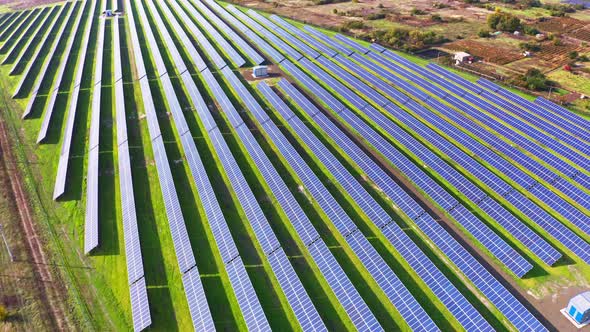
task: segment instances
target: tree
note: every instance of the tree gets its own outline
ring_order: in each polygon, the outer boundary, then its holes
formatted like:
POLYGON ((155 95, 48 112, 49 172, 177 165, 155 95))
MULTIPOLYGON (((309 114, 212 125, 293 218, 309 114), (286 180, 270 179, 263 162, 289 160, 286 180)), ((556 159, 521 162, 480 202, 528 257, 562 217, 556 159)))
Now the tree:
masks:
POLYGON ((521 29, 521 22, 519 18, 508 13, 500 12, 499 11, 492 14, 488 15, 487 20, 488 25, 491 29, 503 31, 515 31, 521 29))
POLYGON ((576 51, 572 51, 568 53, 568 57, 573 60, 575 60, 577 57, 578 59, 579 53, 576 51))
POLYGON ((547 79, 545 75, 539 70, 534 68, 528 69, 524 76, 524 80, 526 84, 526 87, 532 90, 545 90, 547 87, 547 79))

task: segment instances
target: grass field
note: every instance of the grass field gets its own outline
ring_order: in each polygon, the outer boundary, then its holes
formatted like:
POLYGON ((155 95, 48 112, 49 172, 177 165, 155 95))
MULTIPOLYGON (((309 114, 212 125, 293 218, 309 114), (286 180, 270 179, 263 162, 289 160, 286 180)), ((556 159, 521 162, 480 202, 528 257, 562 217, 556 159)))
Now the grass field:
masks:
MULTIPOLYGON (((44 61, 51 61, 31 116, 25 120, 20 118, 28 99, 9 100, 8 109, 1 117, 9 123, 20 143, 14 150, 27 163, 25 177, 39 220, 47 234, 46 242, 53 262, 67 266, 56 270, 56 275, 69 286, 67 303, 72 307, 71 315, 79 327, 98 330, 130 330, 132 323, 124 246, 115 120, 114 64, 112 19, 106 19, 102 84, 93 87, 98 21, 103 3, 112 6, 112 0, 98 0, 98 6, 86 5, 84 13, 80 2, 73 16, 81 14, 83 23, 93 18, 87 56, 80 65, 83 75, 72 143, 66 195, 57 202, 52 201, 53 187, 71 94, 84 23, 74 32, 71 19, 59 44, 56 58, 46 59, 49 48, 43 48, 32 72, 39 69, 44 61), (88 141, 92 91, 101 88, 99 189, 100 247, 89 256, 83 255, 88 141), (60 84, 54 80, 67 39, 75 35, 74 44, 57 99, 47 140, 44 144, 35 144, 49 93, 60 84)), ((164 16, 159 1, 153 13, 145 0, 136 2, 126 11, 133 11, 142 52, 174 183, 213 320, 218 330, 247 330, 246 325, 189 168, 164 88, 155 67, 154 48, 160 50, 180 105, 231 233, 271 328, 282 331, 300 330, 296 317, 280 287, 241 205, 207 130, 196 112, 161 34, 156 27, 154 15, 164 16), (147 31, 138 18, 139 5, 147 12, 147 21, 155 34, 156 46, 147 43, 147 31)), ((135 64, 127 19, 123 16, 120 21, 123 78, 133 184, 143 260, 154 331, 190 330, 192 325, 163 200, 135 64)), ((219 107, 171 23, 164 20, 174 45, 179 51, 249 185, 311 299, 329 330, 354 330, 354 326, 313 260, 306 247, 224 112, 219 107)), ((293 195, 385 330, 407 330, 408 326, 330 219, 306 189, 295 169, 280 152, 219 71, 213 70, 214 75, 293 195)), ((345 190, 300 138, 258 93, 254 85, 242 80, 322 183, 394 272, 442 330, 462 330, 461 326, 345 190)), ((426 169, 426 173, 472 210, 490 227, 536 267, 525 279, 510 277, 508 281, 537 298, 546 298, 563 287, 590 285, 590 267, 574 257, 547 233, 503 199, 498 201, 568 257, 555 267, 547 267, 464 195, 433 170, 426 169)), ((513 328, 502 315, 390 200, 366 178, 361 169, 304 112, 289 101, 293 110, 349 171, 489 322, 497 331, 513 328)), ((468 173, 393 116, 388 117, 464 175, 468 173)), ((425 163, 376 124, 365 118, 368 123, 416 164, 425 163)), ((0 75, 9 89, 2 91, 6 100, 21 76, 9 76, 11 65, 0 67, 0 75)), ((466 235, 477 252, 484 252, 505 277, 511 274, 472 237, 466 235)), ((554 80, 567 80, 581 89, 590 89, 581 79, 556 71, 554 80)), ((469 21, 444 27, 460 34, 473 28, 469 21)), ((206 36, 229 64, 229 56, 211 36, 206 36)), ((470 174, 468 179, 489 194, 492 190, 470 174)), ((398 53, 418 64, 425 65, 428 61, 411 55, 398 53)), ((48 46, 56 37, 56 27, 51 31, 40 31, 51 35, 48 46)), ((336 96, 335 90, 314 76, 317 81, 336 96)), ((201 52, 210 69, 215 68, 205 52, 201 52)), ((463 77, 475 82, 477 77, 457 71, 463 77)), ((30 94, 33 82, 27 82, 23 90, 30 94)), ((590 236, 574 229, 586 242, 590 236)), ((509 181, 507 177, 486 164, 490 169, 509 181)), ((191 35, 186 24, 179 27, 191 35)), ((533 97, 514 91, 527 99, 533 97)), ((28 54, 23 61, 33 61, 28 54)), ((178 22, 180 17, 171 9, 178 22)), ((373 21, 376 26, 386 23, 373 21)), ((199 43, 191 36, 194 46, 199 43)))

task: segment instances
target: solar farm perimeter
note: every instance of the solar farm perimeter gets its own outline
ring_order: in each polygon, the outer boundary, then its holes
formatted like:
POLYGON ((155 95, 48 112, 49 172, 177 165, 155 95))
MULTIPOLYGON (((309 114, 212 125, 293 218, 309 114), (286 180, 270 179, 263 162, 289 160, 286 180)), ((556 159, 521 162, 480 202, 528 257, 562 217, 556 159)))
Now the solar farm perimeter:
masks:
POLYGON ((271 15, 208 0, 79 0, 0 15, 2 118, 11 125, 20 143, 14 149, 28 161, 22 164, 55 235, 53 240, 70 266, 85 266, 72 274, 69 296, 77 300, 71 310, 81 327, 100 330, 293 330, 544 331, 571 327, 558 310, 567 302, 566 294, 551 302, 552 295, 582 290, 590 283, 590 121, 549 101, 517 94, 486 80, 470 77, 381 47, 271 15), (269 64, 270 77, 254 80, 250 67, 269 64))

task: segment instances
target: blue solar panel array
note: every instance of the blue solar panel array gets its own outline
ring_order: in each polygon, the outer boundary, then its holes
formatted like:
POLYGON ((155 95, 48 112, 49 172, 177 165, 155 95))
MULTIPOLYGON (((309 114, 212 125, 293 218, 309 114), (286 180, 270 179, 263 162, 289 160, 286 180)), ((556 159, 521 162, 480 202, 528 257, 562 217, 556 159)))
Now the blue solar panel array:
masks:
MULTIPOLYGON (((209 21, 211 21, 218 29, 220 31, 230 38, 248 57, 254 64, 261 64, 266 60, 255 50, 236 33, 222 20, 213 13, 203 2, 199 1, 192 1, 191 3, 197 7, 209 21)), ((220 6, 213 1, 206 1, 211 7, 216 8, 220 6)))
MULTIPOLYGON (((346 275, 290 191, 254 137, 232 106, 223 110, 229 118, 232 126, 237 133, 250 156, 256 164, 277 200, 302 241, 310 252, 312 257, 325 278, 354 324, 358 329, 371 329, 378 328, 379 324, 358 292, 346 275)), ((237 95, 243 100, 249 110, 253 110, 258 106, 256 102, 239 81, 230 68, 224 68, 221 74, 229 81, 237 95)))
MULTIPOLYGON (((499 125, 493 125, 493 129, 510 140, 517 144, 522 148, 528 151, 536 157, 545 162, 559 172, 579 183, 588 189, 590 189, 590 177, 571 165, 563 162, 564 161, 557 156, 548 152, 540 146, 509 130, 499 125)), ((450 74, 440 67, 430 64, 429 68, 438 72, 442 72, 445 77, 462 85, 469 87, 464 79, 459 79, 457 75, 450 74)), ((535 167, 535 172, 548 172, 543 168, 538 171, 535 167)), ((498 140, 496 136, 492 135, 494 141, 503 142, 498 140)))
POLYGON ((251 110, 263 129, 285 159, 298 175, 305 187, 328 217, 335 227, 345 239, 359 259, 407 322, 413 322, 418 325, 411 326, 413 330, 424 326, 419 323, 422 319, 427 326, 436 329, 434 324, 403 284, 360 231, 344 210, 317 177, 278 128, 261 108, 257 106, 256 110, 251 110))
POLYGON ((2 54, 6 54, 12 46, 16 44, 20 38, 24 35, 23 29, 27 28, 29 24, 33 23, 36 19, 43 11, 43 9, 35 8, 27 13, 26 17, 17 24, 10 29, 5 31, 2 35, 2 39, 3 43, 0 47, 0 51, 2 54))
POLYGON ((14 60, 13 65, 9 73, 10 75, 14 75, 21 66, 25 67, 20 74, 27 75, 30 69, 36 61, 41 49, 55 28, 58 21, 61 22, 61 18, 65 16, 69 9, 73 4, 68 2, 61 6, 55 6, 56 13, 53 13, 54 17, 49 24, 39 25, 37 29, 34 33, 34 35, 24 47, 18 57, 14 60), (30 57, 29 55, 30 51, 34 53, 30 57))
POLYGON ((538 97, 532 105, 528 103, 522 103, 530 109, 534 111, 537 110, 537 114, 545 118, 549 121, 559 124, 563 128, 567 128, 574 133, 586 141, 590 143, 590 121, 556 104, 542 97, 538 97), (572 124, 578 128, 571 128, 572 124), (540 105, 544 109, 538 109, 540 105))
MULTIPOLYGON (((518 310, 524 309, 524 311, 517 314, 512 313, 508 315, 513 322, 522 328, 533 326, 543 329, 542 325, 520 304, 518 310)), ((294 72, 300 72, 299 79, 309 79, 301 73, 298 68, 294 66, 287 60, 282 63, 283 67, 290 67, 292 69, 286 68, 288 72, 294 76, 294 72)), ((318 96, 327 96, 331 97, 326 91, 321 88, 311 90, 318 96)), ((508 312, 511 310, 509 305, 504 303, 498 306, 502 312, 508 312)), ((493 302, 496 303, 506 299, 499 298, 496 293, 490 295, 493 302)), ((483 283, 477 281, 478 287, 485 288, 490 286, 487 281, 483 283)), ((478 275, 473 273, 463 271, 471 278, 477 278, 478 275)), ((328 104, 336 105, 340 103, 335 100, 329 100, 328 104)), ((344 113, 345 107, 340 104, 340 107, 334 110, 343 110, 342 113, 344 113)), ((479 265, 475 259, 471 263, 479 265)), ((489 292, 489 288, 488 287, 484 293, 489 292)), ((435 235, 435 233, 431 233, 431 237, 435 235)), ((514 299, 511 295, 509 298, 514 299)), ((333 99, 332 97, 327 99, 333 99)), ((439 243, 440 246, 442 243, 439 243)))
MULTIPOLYGON (((409 217, 415 221, 422 230, 428 230, 428 235, 439 247, 498 308, 506 315, 510 317, 510 321, 522 330, 531 329, 543 329, 542 325, 494 278, 469 254, 435 221, 399 186, 337 126, 333 123, 288 82, 281 80, 279 85, 313 120, 369 177, 409 217)), ((385 235, 414 269, 439 297, 444 302, 449 300, 449 296, 444 296, 439 292, 452 290, 445 285, 445 279, 412 242, 395 222, 380 226, 385 235)), ((303 78, 302 84, 315 93, 322 90, 316 83, 305 78, 298 72, 296 76, 303 78)), ((379 142, 384 140, 379 136, 368 130, 363 132, 374 146, 380 146, 379 142)), ((345 117, 351 120, 346 122, 353 124, 358 123, 362 125, 357 128, 368 128, 352 115, 345 117)), ((468 310, 446 305, 452 313, 455 310, 468 310)))
POLYGON ((295 27, 280 17, 276 15, 272 15, 268 18, 274 22, 293 35, 297 37, 302 41, 309 47, 313 47, 323 55, 329 57, 334 56, 339 53, 305 33, 295 27))
MULTIPOLYGON (((564 216, 585 232, 588 232, 590 224, 587 217, 579 210, 556 195, 546 188, 531 179, 527 179, 526 174, 511 166, 511 171, 517 175, 511 175, 517 180, 526 180, 526 183, 520 183, 528 190, 533 193, 545 203, 556 211, 564 216), (534 187, 537 190, 530 190, 534 187)), ((532 204, 521 205, 526 208, 522 211, 534 221, 539 220, 538 215, 544 216, 539 224, 544 224, 545 229, 549 228, 548 232, 566 243, 568 247, 580 255, 585 260, 588 258, 583 249, 577 245, 573 245, 572 241, 577 242, 578 238, 575 235, 573 239, 566 235, 574 235, 570 231, 546 213, 540 210, 532 204), (555 231, 556 227, 560 231, 555 231)), ((499 194, 518 201, 528 201, 518 192, 513 192, 515 189, 505 186, 500 188, 498 184, 503 182, 498 179, 482 166, 478 164, 477 170, 470 170, 499 194)), ((380 62, 411 80, 420 85, 434 91, 437 87, 427 81, 418 78, 404 69, 398 66, 381 59, 380 62)), ((480 157, 486 157, 493 164, 498 162, 491 152, 481 146, 472 140, 463 138, 459 142, 468 141, 472 147, 476 147, 481 153, 480 157)), ((421 70, 419 67, 398 56, 391 53, 390 57, 395 57, 395 59, 417 70, 421 70)), ((405 101, 406 106, 415 111, 419 111, 420 107, 413 103, 405 101)), ((458 133, 447 126, 438 126, 443 130, 452 131, 451 135, 455 135, 458 133)), ((436 109, 440 109, 440 104, 431 103, 427 98, 427 103, 431 104, 436 109)), ((582 199, 581 204, 587 204, 586 195, 579 195, 582 199)), ((501 171, 510 167, 498 167, 501 171)), ((392 75, 386 72, 385 75, 392 75)), ((430 78, 434 79, 434 77, 428 76, 430 78)))
MULTIPOLYGON (((377 227, 381 229, 390 242, 415 271, 441 300, 461 322, 468 322, 474 317, 465 317, 465 313, 475 311, 467 301, 392 219, 385 212, 336 158, 270 88, 261 82, 259 89, 283 118, 330 171, 377 227)), ((354 160, 364 160, 363 153, 341 132, 333 127, 329 127, 329 120, 298 91, 291 85, 285 81, 281 80, 278 85, 309 115, 318 123, 324 123, 339 145, 345 149, 354 160)), ((368 174, 386 178, 386 174, 374 163, 369 160, 363 162, 363 169, 367 168, 368 174)), ((405 314, 406 320, 412 329, 430 329, 430 322, 420 320, 418 322, 410 318, 405 314)), ((402 204, 404 208, 409 207, 408 212, 421 209, 417 204, 402 204)))
MULTIPOLYGON (((45 107, 45 112, 43 113, 41 127, 37 139, 38 144, 46 139, 52 117, 57 96, 66 70, 66 66, 71 56, 76 55, 72 51, 76 35, 79 31, 78 27, 82 21, 83 15, 90 3, 87 0, 79 12, 66 45, 62 53, 63 55, 56 71, 56 76, 54 80, 53 89, 49 93, 48 101, 45 107)), ((32 103, 35 98, 31 97, 29 103, 32 103)), ((86 18, 92 18, 91 14, 86 18)), ((36 96, 37 92, 36 90, 33 95, 36 96)), ((82 49, 86 46, 82 44, 82 49)))
MULTIPOLYGON (((184 116, 181 107, 173 89, 166 90, 165 97, 172 112, 174 122, 179 133, 182 145, 199 197, 222 259, 242 313, 249 330, 270 330, 269 325, 245 268, 220 207, 211 184, 209 180, 184 116)), ((168 51, 171 55, 178 74, 183 74, 187 67, 172 40, 152 0, 148 0, 147 4, 168 51)), ((181 76, 186 87, 192 92, 190 95, 194 106, 200 108, 206 107, 205 102, 199 94, 196 86, 189 75, 181 76)), ((173 26, 179 26, 174 17, 167 7, 162 6, 162 10, 173 26)), ((159 75, 162 84, 172 86, 168 75, 159 75)), ((156 59, 161 58, 160 50, 154 49, 151 56, 156 59)), ((154 39, 149 27, 146 31, 148 41, 154 39)), ((217 66, 225 67, 225 63, 216 63, 217 66)), ((140 14, 144 11, 140 9, 140 14)))
MULTIPOLYGON (((74 75, 73 89, 70 94, 71 95, 68 106, 66 122, 62 140, 62 144, 58 164, 56 178, 54 185, 53 199, 55 200, 63 195, 66 190, 67 175, 69 163, 72 137, 74 130, 75 121, 77 112, 77 107, 80 89, 81 88, 84 65, 86 61, 86 55, 88 48, 90 34, 94 15, 89 15, 89 19, 85 23, 80 47, 77 55, 76 66, 74 70, 74 75)), ((53 106, 45 112, 49 117, 44 119, 49 119, 53 110, 53 106)), ((98 2, 95 0, 89 10, 93 13, 94 9, 98 2)), ((57 95, 57 87, 53 92, 57 95)), ((49 121, 44 121, 44 124, 49 124, 49 121)), ((58 87, 61 81, 61 78, 58 82, 58 87)))
MULTIPOLYGON (((213 39, 229 57, 231 61, 235 66, 240 67, 246 64, 246 60, 236 51, 230 43, 226 41, 223 37, 187 0, 181 0, 185 8, 197 22, 213 39)), ((190 22, 176 1, 168 2, 182 18, 183 22, 187 23, 187 25, 190 29, 191 25, 190 22)))
MULTIPOLYGON (((402 144, 424 162, 430 168, 434 170, 471 199, 475 201, 483 197, 483 193, 474 186, 468 187, 468 180, 437 156, 425 146, 421 144, 353 92, 310 61, 303 59, 299 62, 308 72, 313 74, 343 97, 391 135, 394 139, 402 144)), ((469 212, 456 214, 455 219, 487 248, 492 254, 506 265, 512 272, 521 277, 532 268, 532 265, 528 262, 484 224, 469 212)), ((416 183, 422 181, 427 183, 419 186, 427 193, 445 210, 453 215, 452 211, 462 206, 460 203, 421 170, 415 170, 412 175, 407 175, 416 183)), ((413 163, 404 158, 406 164, 413 163)))
MULTIPOLYGON (((127 16, 129 21, 131 41, 135 59, 136 69, 139 80, 145 112, 161 190, 177 260, 182 277, 185 292, 194 328, 198 330, 210 330, 214 325, 203 290, 195 260, 173 180, 164 145, 148 80, 134 20, 134 15, 130 0, 126 0, 127 16)), ((148 45, 157 45, 147 19, 146 14, 141 4, 137 3, 144 33, 149 30, 145 35, 148 45)), ((158 71, 160 67, 161 59, 154 58, 156 65, 156 73, 161 76, 167 73, 158 71)))
POLYGON ((36 20, 31 20, 25 31, 21 33, 18 39, 6 53, 2 64, 6 64, 12 61, 18 63, 20 58, 25 52, 37 34, 41 29, 51 18, 58 10, 61 7, 59 6, 49 7, 42 10, 37 17, 36 20))
MULTIPOLYGON (((301 326, 305 330, 325 330, 324 324, 295 272, 262 211, 236 161, 232 155, 219 129, 214 123, 208 122, 211 115, 207 108, 199 112, 200 119, 204 124, 218 156, 222 163, 233 188, 261 246, 282 289, 301 326)), ((229 101, 219 102, 227 98, 219 86, 214 95, 215 99, 222 105, 224 110, 234 108, 229 101)), ((204 70, 203 77, 210 87, 219 85, 209 70, 204 70)))

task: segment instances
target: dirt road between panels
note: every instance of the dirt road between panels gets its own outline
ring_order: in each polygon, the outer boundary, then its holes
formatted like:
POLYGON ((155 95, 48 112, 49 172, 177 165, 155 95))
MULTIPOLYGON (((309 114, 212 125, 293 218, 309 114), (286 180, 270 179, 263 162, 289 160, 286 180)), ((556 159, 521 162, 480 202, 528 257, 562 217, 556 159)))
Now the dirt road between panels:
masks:
POLYGON ((25 250, 15 258, 14 264, 27 264, 31 266, 34 273, 35 285, 43 304, 43 309, 48 311, 47 315, 51 320, 50 325, 55 330, 63 331, 72 329, 66 313, 65 301, 67 293, 58 277, 49 269, 52 266, 44 247, 43 242, 33 216, 33 212, 29 204, 19 169, 16 165, 6 124, 3 120, 0 120, 0 159, 3 171, 0 176, 6 177, 5 182, 12 190, 7 190, 7 198, 14 206, 20 232, 20 239, 25 250))

